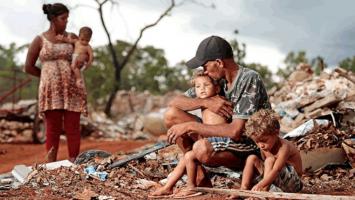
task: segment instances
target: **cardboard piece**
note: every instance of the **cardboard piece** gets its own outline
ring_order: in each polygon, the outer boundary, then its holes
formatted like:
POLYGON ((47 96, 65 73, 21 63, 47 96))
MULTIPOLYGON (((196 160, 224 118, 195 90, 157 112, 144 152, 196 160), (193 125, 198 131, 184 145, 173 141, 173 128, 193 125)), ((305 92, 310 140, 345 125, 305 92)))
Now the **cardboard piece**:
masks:
POLYGON ((326 165, 333 164, 342 164, 347 161, 346 160, 346 156, 344 150, 341 148, 326 148, 322 147, 324 148, 320 148, 309 151, 301 150, 301 157, 302 161, 303 171, 308 171, 312 172, 318 169, 325 167, 326 165))

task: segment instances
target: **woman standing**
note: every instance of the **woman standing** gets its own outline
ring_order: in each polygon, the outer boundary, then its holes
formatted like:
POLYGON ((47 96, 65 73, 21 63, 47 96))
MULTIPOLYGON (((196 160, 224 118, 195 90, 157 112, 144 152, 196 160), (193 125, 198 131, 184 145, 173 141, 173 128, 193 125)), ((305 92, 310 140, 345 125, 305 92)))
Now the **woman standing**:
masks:
POLYGON ((43 4, 43 11, 50 23, 49 29, 45 32, 35 37, 29 48, 25 65, 25 71, 30 74, 40 78, 39 91, 39 112, 44 115, 44 119, 45 123, 47 140, 46 141, 46 149, 48 153, 48 162, 56 161, 60 135, 63 131, 66 133, 70 160, 74 161, 80 150, 80 113, 87 114, 86 92, 84 87, 77 87, 75 83, 75 77, 73 72, 70 67, 71 60, 74 48, 71 44, 59 42, 55 39, 57 35, 62 35, 76 38, 77 36, 72 33, 66 32, 66 26, 68 21, 69 11, 67 7, 59 2, 54 4, 43 4), (36 62, 39 57, 41 64, 41 68, 36 67, 36 62))

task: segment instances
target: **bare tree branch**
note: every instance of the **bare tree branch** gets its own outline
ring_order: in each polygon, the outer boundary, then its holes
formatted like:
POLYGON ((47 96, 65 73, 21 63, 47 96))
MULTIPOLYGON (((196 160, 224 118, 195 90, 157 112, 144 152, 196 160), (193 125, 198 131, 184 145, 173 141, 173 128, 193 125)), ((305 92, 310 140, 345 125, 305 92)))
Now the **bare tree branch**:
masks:
POLYGON ((171 0, 171 4, 170 5, 159 17, 154 23, 147 25, 140 30, 140 32, 139 36, 136 40, 132 47, 130 49, 122 62, 121 66, 125 66, 126 64, 129 60, 131 56, 137 47, 137 46, 143 35, 144 31, 157 25, 164 17, 168 15, 170 11, 174 8, 175 4, 175 0, 171 0))

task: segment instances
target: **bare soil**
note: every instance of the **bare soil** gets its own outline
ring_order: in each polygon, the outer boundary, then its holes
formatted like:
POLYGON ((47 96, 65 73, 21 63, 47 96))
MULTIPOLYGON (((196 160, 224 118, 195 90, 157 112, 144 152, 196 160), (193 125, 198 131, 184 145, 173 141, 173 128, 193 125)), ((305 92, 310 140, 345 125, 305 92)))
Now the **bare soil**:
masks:
MULTIPOLYGON (((18 143, 16 144, 0 144, 0 174, 8 172, 12 170, 15 165, 22 164, 31 166, 36 163, 44 163, 46 159, 46 155, 45 144, 35 144, 18 143)), ((150 142, 144 141, 117 141, 93 140, 89 138, 84 138, 81 141, 80 153, 91 149, 97 149, 106 151, 111 153, 115 153, 121 151, 126 152, 130 152, 137 148, 149 143, 150 142)), ((61 139, 58 153, 57 160, 61 160, 68 159, 67 143, 61 139)))

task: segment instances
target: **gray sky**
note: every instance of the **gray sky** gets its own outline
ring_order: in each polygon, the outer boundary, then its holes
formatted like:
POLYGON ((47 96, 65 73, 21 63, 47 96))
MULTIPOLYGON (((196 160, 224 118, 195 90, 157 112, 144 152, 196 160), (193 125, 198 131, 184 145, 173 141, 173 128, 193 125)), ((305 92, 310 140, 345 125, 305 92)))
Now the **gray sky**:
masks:
MULTIPOLYGON (((310 58, 321 55, 329 65, 334 66, 342 59, 355 55, 355 1, 347 0, 338 1, 326 0, 278 0, 250 0, 246 1, 238 0, 203 0, 188 1, 181 6, 174 9, 171 16, 164 18, 159 25, 148 30, 144 35, 140 45, 152 45, 164 49, 171 66, 182 60, 187 60, 194 56, 197 46, 202 39, 213 34, 221 36, 229 40, 235 38, 233 31, 237 28, 240 33, 238 37, 239 41, 247 44, 247 62, 256 62, 267 65, 273 71, 282 66, 282 62, 288 52, 293 51, 305 50, 310 58), (205 5, 215 4, 215 9, 210 8, 194 2, 201 2, 205 5)), ((54 1, 50 0, 0 0, 0 44, 4 45, 14 42, 21 44, 30 42, 34 37, 47 29, 49 24, 41 9, 43 3, 61 2, 71 7, 78 4, 95 5, 93 0, 77 0, 73 1, 65 0, 54 1)), ((140 29, 145 25, 153 22, 169 5, 170 0, 120 0, 118 7, 107 6, 105 18, 113 38, 133 42, 137 37, 140 29)), ((77 33, 81 26, 87 25, 93 28, 94 34, 91 44, 95 46, 105 44, 107 40, 101 25, 96 10, 84 7, 71 9, 68 31, 77 33)), ((24 60, 24 55, 21 55, 20 60, 24 60)))

